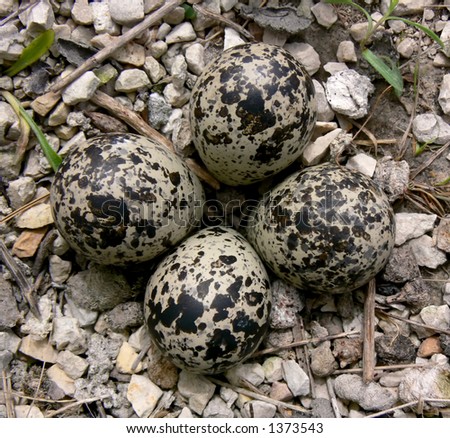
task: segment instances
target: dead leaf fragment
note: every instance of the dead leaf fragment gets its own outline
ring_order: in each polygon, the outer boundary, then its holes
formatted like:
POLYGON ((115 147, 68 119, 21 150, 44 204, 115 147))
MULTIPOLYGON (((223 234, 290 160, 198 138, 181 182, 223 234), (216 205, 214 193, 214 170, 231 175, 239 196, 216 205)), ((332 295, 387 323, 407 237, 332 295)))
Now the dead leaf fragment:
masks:
POLYGON ((20 258, 24 258, 33 257, 37 251, 41 242, 45 235, 48 229, 48 226, 44 226, 44 227, 31 230, 24 230, 20 235, 16 241, 12 249, 13 254, 20 258))

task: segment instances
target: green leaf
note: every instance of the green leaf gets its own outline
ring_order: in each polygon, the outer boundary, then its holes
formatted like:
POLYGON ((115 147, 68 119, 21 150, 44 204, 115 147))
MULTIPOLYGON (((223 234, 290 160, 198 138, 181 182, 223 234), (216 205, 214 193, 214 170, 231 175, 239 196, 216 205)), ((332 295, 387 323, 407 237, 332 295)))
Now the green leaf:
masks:
POLYGON ((376 55, 369 49, 364 49, 362 55, 383 78, 393 87, 395 92, 397 96, 401 95, 403 91, 403 79, 400 70, 391 61, 391 66, 388 66, 381 58, 376 55))
POLYGON ((22 52, 19 59, 11 66, 3 73, 11 77, 34 63, 42 57, 46 53, 53 43, 54 39, 54 31, 50 29, 43 32, 30 43, 22 52))
POLYGON ((19 117, 22 117, 27 123, 36 136, 48 161, 55 173, 62 161, 61 157, 53 150, 40 128, 36 124, 33 119, 27 112, 16 98, 10 93, 6 91, 0 92, 12 107, 19 117))
POLYGON ((185 18, 189 20, 192 20, 196 18, 197 16, 197 14, 194 8, 190 5, 186 3, 185 3, 181 5, 184 9, 185 11, 185 18))
POLYGON ((386 17, 390 15, 394 10, 397 6, 399 2, 399 0, 391 0, 390 4, 389 5, 388 9, 384 16, 386 17))
POLYGON ((444 48, 444 44, 440 37, 430 29, 428 27, 424 26, 421 24, 404 18, 402 17, 390 16, 389 15, 388 20, 398 20, 404 22, 404 23, 409 25, 415 27, 423 32, 433 40, 438 43, 441 47, 442 48, 444 48))

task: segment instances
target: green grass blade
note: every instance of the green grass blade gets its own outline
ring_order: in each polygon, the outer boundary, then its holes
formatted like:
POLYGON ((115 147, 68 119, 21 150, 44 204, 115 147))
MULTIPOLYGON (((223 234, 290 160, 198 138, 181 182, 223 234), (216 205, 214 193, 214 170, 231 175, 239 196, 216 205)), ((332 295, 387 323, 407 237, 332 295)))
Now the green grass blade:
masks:
POLYGON ((41 58, 50 48, 54 41, 54 31, 50 29, 43 32, 30 43, 22 52, 19 59, 3 73, 11 77, 15 75, 19 72, 31 65, 41 58))
POLYGON ((362 53, 362 55, 379 74, 393 87, 395 92, 397 96, 401 95, 403 91, 403 79, 400 70, 394 65, 388 66, 381 58, 376 55, 369 49, 365 49, 362 53))
POLYGON ((440 37, 430 29, 428 27, 424 26, 419 23, 406 19, 402 17, 391 16, 387 18, 389 19, 387 20, 398 20, 403 22, 420 30, 441 46, 441 48, 444 48, 444 44, 440 37))
POLYGON ((37 125, 32 118, 26 111, 17 99, 10 93, 6 91, 2 91, 1 93, 11 106, 18 115, 18 116, 23 118, 27 123, 36 136, 48 161, 55 173, 62 161, 61 157, 54 151, 48 142, 45 136, 41 130, 37 125))
POLYGON ((392 0, 389 5, 388 9, 384 16, 386 17, 390 15, 394 10, 397 6, 399 2, 399 0, 392 0))

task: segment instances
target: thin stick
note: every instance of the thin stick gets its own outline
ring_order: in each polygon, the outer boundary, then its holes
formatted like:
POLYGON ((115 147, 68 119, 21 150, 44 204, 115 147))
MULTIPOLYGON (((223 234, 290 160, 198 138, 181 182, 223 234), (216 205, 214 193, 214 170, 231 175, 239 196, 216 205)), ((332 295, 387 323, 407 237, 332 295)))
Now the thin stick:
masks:
MULTIPOLYGON (((149 125, 137 114, 127 108, 105 93, 97 91, 91 99, 93 103, 106 109, 141 134, 152 138, 161 143, 173 152, 175 152, 172 142, 149 125)), ((185 162, 198 177, 206 182, 212 187, 216 189, 220 188, 220 183, 196 162, 192 159, 186 159, 185 162)))
POLYGON ((376 284, 376 280, 373 279, 369 281, 367 293, 365 298, 364 307, 363 354, 363 381, 366 383, 373 381, 375 364, 375 341, 374 337, 375 323, 375 304, 376 284))
MULTIPOLYGON (((310 382, 311 397, 316 398, 315 382, 313 373, 312 372, 310 364, 310 352, 308 346, 310 344, 306 344, 296 348, 297 359, 301 360, 301 355, 303 354, 305 364, 310 382)), ((305 340, 306 336, 304 326, 303 319, 300 315, 298 318, 298 323, 293 329, 294 341, 298 341, 305 340)))
POLYGON ((228 388, 233 389, 234 391, 242 394, 257 400, 264 401, 274 405, 280 408, 285 408, 293 410, 304 413, 308 413, 309 411, 297 405, 292 404, 276 400, 266 396, 261 395, 243 388, 237 387, 235 386, 211 377, 207 377, 212 383, 228 388))
POLYGON ((341 414, 338 405, 336 396, 334 391, 333 382, 331 378, 327 376, 326 383, 328 393, 330 397, 330 402, 336 418, 341 418, 341 414))
POLYGON ((6 372, 5 370, 2 370, 2 382, 5 400, 7 418, 15 418, 14 400, 12 396, 12 390, 10 378, 7 377, 6 372))
MULTIPOLYGON (((434 366, 429 364, 420 364, 412 363, 410 364, 401 364, 382 366, 375 366, 374 369, 376 371, 386 371, 399 370, 409 368, 430 368, 434 366)), ((334 371, 331 375, 336 375, 354 373, 362 373, 364 368, 350 368, 348 369, 343 369, 334 371)))
POLYGON ((19 214, 40 203, 45 201, 49 196, 49 193, 38 198, 33 200, 26 204, 21 207, 20 207, 0 220, 0 224, 6 223, 7 222, 19 214))
POLYGON ((376 413, 365 416, 364 418, 373 418, 389 413, 394 412, 397 410, 416 405, 419 402, 417 401, 413 401, 407 403, 390 408, 376 413))
POLYGON ((450 145, 450 141, 445 144, 438 150, 424 163, 411 173, 410 178, 410 180, 414 180, 417 176, 419 174, 425 169, 436 159, 440 156, 447 150, 450 145))
POLYGON ((109 394, 108 396, 98 397, 81 400, 74 402, 63 407, 46 415, 45 418, 52 418, 73 408, 81 405, 84 404, 96 402, 110 397, 109 394))
POLYGON ((417 322, 395 315, 387 313, 380 309, 377 309, 377 312, 381 313, 383 316, 393 318, 407 323, 413 325, 427 329, 438 333, 442 333, 450 336, 450 330, 447 330, 417 322))
MULTIPOLYGON (((34 393, 35 397, 37 395, 42 384, 45 368, 45 360, 42 364, 41 372, 40 375, 39 379, 38 384, 34 393)), ((29 408, 26 416, 28 419, 28 417, 30 414, 31 410, 35 403, 36 399, 34 398, 29 406, 29 408)))
POLYGON ((122 35, 116 38, 113 43, 108 45, 102 49, 83 63, 72 72, 54 84, 48 91, 54 93, 60 91, 86 72, 100 65, 105 60, 111 56, 116 50, 122 47, 134 39, 145 30, 159 21, 167 14, 185 1, 183 0, 170 0, 153 13, 147 16, 145 19, 122 35))
POLYGON ((18 264, 14 258, 12 257, 4 243, 3 240, 0 240, 0 258, 11 273, 20 289, 22 295, 29 305, 32 313, 40 320, 40 312, 35 299, 33 295, 33 288, 29 282, 27 278, 18 264))
POLYGON ((252 355, 252 357, 256 357, 264 355, 271 354, 278 351, 282 349, 286 349, 293 348, 305 345, 312 343, 315 343, 342 338, 354 335, 358 335, 361 333, 358 331, 352 331, 348 332, 345 332, 338 334, 308 339, 287 344, 268 348, 257 352, 252 355))

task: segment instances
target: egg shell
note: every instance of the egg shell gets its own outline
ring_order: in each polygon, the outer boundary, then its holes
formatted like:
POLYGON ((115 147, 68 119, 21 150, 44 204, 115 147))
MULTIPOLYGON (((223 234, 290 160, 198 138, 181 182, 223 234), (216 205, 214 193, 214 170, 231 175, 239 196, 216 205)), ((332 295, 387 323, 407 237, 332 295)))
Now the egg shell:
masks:
POLYGON ((220 373, 246 359, 255 351, 262 340, 268 328, 271 305, 271 292, 269 280, 265 267, 259 257, 242 235, 232 229, 218 226, 204 229, 187 238, 170 254, 163 259, 149 280, 146 290, 144 312, 151 336, 160 349, 165 352, 174 364, 195 373, 212 374, 220 373))
POLYGON ((64 159, 55 175, 50 192, 50 198, 55 225, 68 243, 75 251, 100 264, 123 265, 151 260, 176 244, 190 233, 201 219, 204 195, 201 183, 180 158, 153 139, 133 134, 103 134, 80 144, 64 159))
POLYGON ((307 144, 316 121, 316 105, 314 84, 302 65, 287 51, 279 47, 263 43, 247 43, 224 51, 220 57, 209 65, 198 79, 192 91, 190 103, 190 118, 194 144, 203 162, 211 173, 219 180, 226 184, 233 186, 250 184, 264 179, 286 168, 300 156, 307 144))
POLYGON ((299 171, 291 175, 269 192, 259 203, 249 224, 247 238, 274 273, 287 282, 302 289, 326 293, 341 293, 351 291, 365 284, 385 266, 394 245, 395 224, 393 212, 386 195, 373 181, 363 174, 343 168, 335 164, 328 163, 299 171))

